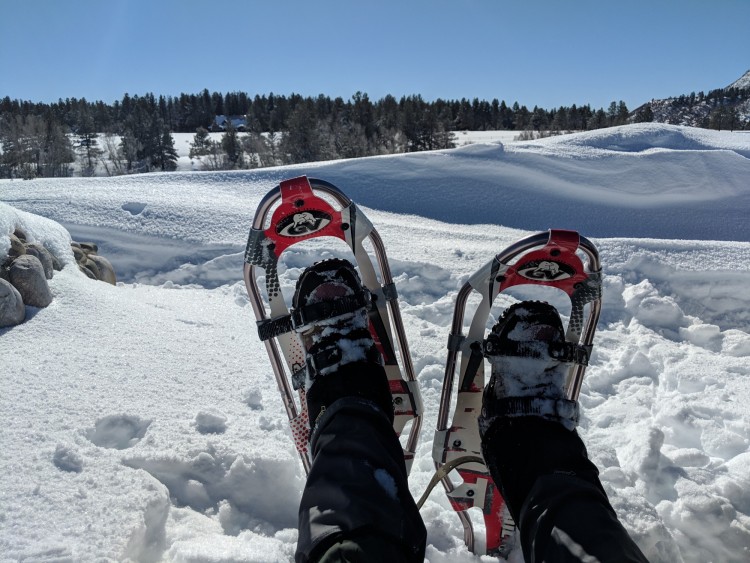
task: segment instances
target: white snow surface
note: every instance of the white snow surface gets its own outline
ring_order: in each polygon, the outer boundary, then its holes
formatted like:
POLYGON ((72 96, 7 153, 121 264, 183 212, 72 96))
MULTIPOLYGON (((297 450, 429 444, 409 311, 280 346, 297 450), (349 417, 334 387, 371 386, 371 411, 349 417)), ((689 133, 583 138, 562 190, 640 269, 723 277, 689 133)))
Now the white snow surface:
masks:
MULTIPOLYGON (((605 276, 604 307, 581 396, 581 432, 619 517, 651 561, 747 561, 750 556, 750 300, 750 136, 647 123, 530 142, 475 144, 452 150, 239 172, 183 172, 112 178, 0 181, 0 257, 10 248, 8 234, 19 228, 60 255, 66 267, 49 282, 55 299, 47 309, 28 308, 25 323, 0 330, 0 561, 145 561, 236 562, 292 560, 296 539, 296 514, 304 478, 265 350, 256 335, 254 318, 242 280, 243 250, 256 205, 281 179, 304 174, 333 182, 360 204, 377 227, 388 250, 426 413, 409 487, 419 497, 433 473, 431 451, 453 305, 458 289, 471 273, 520 236, 551 227, 576 229, 599 245, 605 276), (118 286, 91 281, 77 271, 68 245, 71 239, 96 241, 119 273, 118 286)), ((461 526, 441 490, 434 490, 422 511, 428 531, 427 559, 432 562, 492 560, 471 555, 463 545, 461 526)), ((283 290, 289 296, 303 267, 322 256, 347 255, 335 242, 320 240, 290 249, 282 258, 283 290)), ((564 311, 565 298, 542 295, 564 311)), ((505 307, 520 295, 498 299, 505 307)))

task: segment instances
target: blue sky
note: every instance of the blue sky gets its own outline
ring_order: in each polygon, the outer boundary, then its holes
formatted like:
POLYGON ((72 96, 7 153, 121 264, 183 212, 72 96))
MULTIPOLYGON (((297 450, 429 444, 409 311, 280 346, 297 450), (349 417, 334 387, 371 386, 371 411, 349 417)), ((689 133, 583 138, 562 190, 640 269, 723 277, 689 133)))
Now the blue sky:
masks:
POLYGON ((651 99, 724 87, 750 69, 750 0, 450 0, 265 0, 0 0, 0 97, 47 102, 73 97, 112 102, 126 93, 174 95, 209 91, 341 96, 346 99, 359 90, 376 100, 389 93, 397 97, 419 93, 426 99, 494 99, 548 108, 574 104, 605 108, 613 100, 624 100, 631 109, 651 99))

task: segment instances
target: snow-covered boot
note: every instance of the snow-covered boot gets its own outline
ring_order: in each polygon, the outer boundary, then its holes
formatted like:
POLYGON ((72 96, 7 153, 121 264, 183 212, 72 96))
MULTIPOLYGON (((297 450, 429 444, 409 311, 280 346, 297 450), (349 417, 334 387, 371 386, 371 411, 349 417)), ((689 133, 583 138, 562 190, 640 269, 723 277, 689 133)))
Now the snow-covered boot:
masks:
POLYGON ((535 416, 558 422, 571 431, 578 423, 578 404, 565 397, 566 379, 572 364, 574 347, 566 342, 561 319, 556 309, 547 303, 535 301, 525 301, 513 305, 505 311, 484 342, 484 354, 491 366, 491 380, 484 390, 482 411, 479 420, 481 436, 498 417, 512 417, 535 416))
POLYGON ((364 288, 356 271, 350 262, 335 258, 319 262, 306 269, 298 280, 292 303, 292 316, 295 329, 301 336, 305 350, 304 384, 310 418, 312 426, 325 409, 338 399, 351 396, 367 399, 375 403, 393 422, 393 407, 388 381, 382 366, 382 358, 370 333, 368 311, 371 299, 369 291, 364 288))
POLYGON ((491 378, 484 391, 482 410, 478 420, 484 458, 495 481, 499 486, 514 518, 519 522, 521 508, 537 478, 543 475, 560 473, 578 476, 600 488, 597 469, 589 460, 583 443, 575 430, 578 422, 578 403, 565 397, 566 378, 575 353, 575 346, 566 342, 561 320, 555 308, 544 302, 520 302, 507 309, 484 342, 484 353, 491 366, 491 378))

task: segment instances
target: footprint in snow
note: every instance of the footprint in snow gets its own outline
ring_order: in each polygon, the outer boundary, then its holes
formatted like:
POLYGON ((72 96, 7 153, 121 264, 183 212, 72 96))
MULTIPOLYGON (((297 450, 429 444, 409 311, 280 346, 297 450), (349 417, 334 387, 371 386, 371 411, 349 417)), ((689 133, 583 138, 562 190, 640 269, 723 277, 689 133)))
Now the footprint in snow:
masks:
POLYGON ((126 449, 135 445, 145 436, 146 432, 152 421, 142 419, 136 416, 126 415, 111 415, 102 418, 97 421, 93 429, 88 429, 85 434, 87 439, 97 446, 106 448, 117 449, 126 449))
POLYGON ((132 215, 139 215, 146 208, 147 204, 138 202, 126 202, 121 207, 123 210, 128 212, 132 215))

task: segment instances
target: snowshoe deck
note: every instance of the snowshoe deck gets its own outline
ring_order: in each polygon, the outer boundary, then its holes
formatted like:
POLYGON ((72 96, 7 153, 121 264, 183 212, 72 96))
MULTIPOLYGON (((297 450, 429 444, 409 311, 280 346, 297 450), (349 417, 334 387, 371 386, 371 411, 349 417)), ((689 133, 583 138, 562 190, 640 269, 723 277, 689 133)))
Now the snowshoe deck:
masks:
POLYGON ((481 268, 463 285, 458 294, 448 344, 448 352, 439 413, 433 448, 433 459, 437 468, 461 464, 457 471, 463 482, 456 486, 444 470, 442 480, 450 501, 464 527, 464 539, 471 552, 505 556, 511 548, 515 526, 499 491, 482 459, 477 419, 481 409, 483 388, 485 384, 482 342, 493 301, 501 293, 514 286, 525 285, 539 285, 557 288, 568 294, 571 304, 571 312, 566 334, 566 341, 576 344, 582 353, 570 371, 566 388, 568 399, 577 400, 601 307, 601 275, 598 252, 592 242, 573 231, 552 230, 527 237, 510 246, 481 268), (482 509, 486 532, 484 541, 476 537, 468 509, 473 507, 482 509), (467 300, 474 291, 479 293, 481 301, 471 320, 467 335, 463 335, 467 300), (457 390, 453 415, 449 418, 454 389, 457 390), (585 267, 577 252, 585 255, 587 262, 585 267), (458 365, 458 379, 455 373, 458 365))
POLYGON ((408 423, 412 421, 404 448, 405 461, 409 470, 416 450, 423 409, 400 313, 396 291, 385 250, 379 235, 362 211, 339 189, 327 182, 303 176, 283 181, 266 195, 259 205, 249 236, 245 256, 244 279, 257 320, 259 337, 264 341, 286 409, 295 443, 306 471, 310 468, 309 424, 304 392, 297 382, 305 363, 304 349, 299 336, 293 331, 290 310, 281 293, 277 266, 281 254, 293 245, 317 237, 334 237, 344 242, 352 253, 363 283, 372 294, 373 304, 369 312, 371 333, 383 357, 393 399, 395 412, 394 429, 400 437, 408 423), (362 244, 369 239, 374 251, 378 269, 362 244), (266 303, 257 283, 265 275, 266 303))

